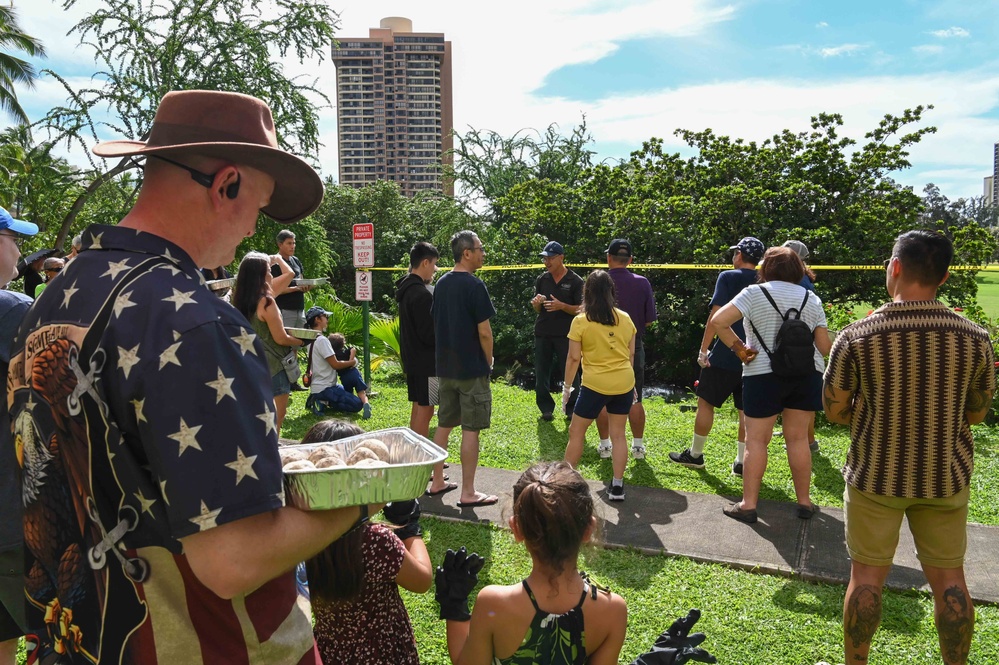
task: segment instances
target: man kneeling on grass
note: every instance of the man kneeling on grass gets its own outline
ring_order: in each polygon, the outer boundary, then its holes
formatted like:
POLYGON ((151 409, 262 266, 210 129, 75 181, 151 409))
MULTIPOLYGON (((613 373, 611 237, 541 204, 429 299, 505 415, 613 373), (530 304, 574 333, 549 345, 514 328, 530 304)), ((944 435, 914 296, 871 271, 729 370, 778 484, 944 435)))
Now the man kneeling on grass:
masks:
MULTIPOLYGON (((345 349, 343 336, 335 333, 328 338, 322 334, 312 342, 308 354, 311 375, 310 394, 306 405, 318 414, 322 411, 322 402, 326 403, 334 410, 349 413, 363 411, 362 416, 365 420, 371 417, 371 409, 366 393, 368 387, 363 381, 356 367, 358 363, 353 349, 345 349), (346 351, 345 359, 338 358, 331 342, 334 337, 338 340, 340 349, 346 351), (336 383, 339 370, 343 386, 336 383)), ((309 329, 324 332, 328 324, 329 312, 315 306, 310 308, 306 314, 306 324, 309 329)))

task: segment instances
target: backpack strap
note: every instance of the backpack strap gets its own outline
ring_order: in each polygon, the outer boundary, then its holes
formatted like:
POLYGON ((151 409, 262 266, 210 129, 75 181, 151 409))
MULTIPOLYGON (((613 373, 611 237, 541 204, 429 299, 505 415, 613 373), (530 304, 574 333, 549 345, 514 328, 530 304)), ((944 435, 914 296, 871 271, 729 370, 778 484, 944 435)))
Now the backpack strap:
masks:
POLYGON ((782 312, 767 288, 761 285, 760 289, 763 294, 775 310, 781 316, 782 320, 787 320, 787 314, 782 312))
POLYGON ((805 288, 805 295, 803 299, 799 309, 797 311, 795 319, 800 319, 800 317, 808 300, 809 295, 809 291, 805 288))

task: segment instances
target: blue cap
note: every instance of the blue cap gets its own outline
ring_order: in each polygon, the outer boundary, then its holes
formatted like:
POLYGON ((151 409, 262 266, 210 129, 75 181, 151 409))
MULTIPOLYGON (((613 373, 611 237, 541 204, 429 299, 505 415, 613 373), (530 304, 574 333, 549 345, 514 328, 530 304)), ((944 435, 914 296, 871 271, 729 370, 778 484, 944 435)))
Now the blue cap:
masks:
POLYGON ((741 252, 743 256, 758 263, 762 259, 765 252, 765 246, 761 241, 754 237, 744 237, 735 245, 729 247, 730 250, 737 250, 741 252))
POLYGON ((313 306, 305 313, 306 323, 307 325, 311 326, 319 316, 328 316, 332 313, 318 306, 313 306))
POLYGON ((6 229, 10 229, 21 235, 30 236, 37 234, 38 230, 38 226, 33 223, 15 219, 4 208, 0 207, 0 230, 6 229))
POLYGON ((550 241, 545 246, 540 255, 544 257, 549 257, 557 255, 564 255, 564 248, 558 241, 550 241))

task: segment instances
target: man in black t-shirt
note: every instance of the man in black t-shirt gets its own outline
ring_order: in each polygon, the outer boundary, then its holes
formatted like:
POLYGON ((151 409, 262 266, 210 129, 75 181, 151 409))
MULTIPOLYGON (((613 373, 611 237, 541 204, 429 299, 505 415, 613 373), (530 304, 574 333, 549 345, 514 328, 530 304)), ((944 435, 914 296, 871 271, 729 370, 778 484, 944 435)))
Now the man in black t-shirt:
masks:
MULTIPOLYGON (((535 325, 535 350, 536 402, 544 421, 552 421, 555 403, 551 395, 551 378, 554 371, 559 379, 564 377, 566 360, 568 352, 568 333, 572 320, 581 309, 583 286, 583 279, 564 265, 564 248, 559 242, 550 241, 540 254, 547 270, 536 279, 535 294, 529 303, 538 314, 535 325)), ((572 386, 579 388, 578 372, 572 386)), ((571 403, 566 412, 571 413, 571 403)))
MULTIPOLYGON (((277 243, 279 253, 295 274, 293 281, 279 293, 275 294, 275 301, 281 311, 283 323, 286 328, 304 328, 306 324, 304 310, 305 299, 303 295, 313 287, 296 284, 296 280, 304 278, 303 266, 300 260, 294 255, 296 246, 296 238, 294 233, 288 230, 281 230, 277 235, 277 243)), ((276 265, 271 268, 273 277, 281 276, 281 268, 276 265)))
MULTIPOLYGON (((435 443, 446 451, 450 432, 456 426, 461 425, 461 450, 462 484, 458 507, 470 507, 496 504, 498 497, 476 492, 474 482, 479 452, 479 431, 490 427, 491 413, 491 394, 490 377, 493 361, 493 338, 489 320, 495 313, 485 284, 472 273, 483 266, 485 253, 481 241, 475 233, 466 230, 458 232, 450 240, 455 267, 439 279, 435 289, 432 310, 435 331, 436 373, 439 378, 438 426, 434 438, 435 443)), ((435 466, 428 494, 437 495, 458 488, 444 480, 442 463, 435 466)))
MULTIPOLYGON (((742 378, 742 363, 728 347, 715 338, 710 326, 706 325, 697 360, 702 369, 696 389, 698 399, 692 446, 679 453, 673 452, 669 453, 670 460, 683 466, 699 469, 704 468, 703 448, 713 425, 714 411, 731 395, 738 412, 739 423, 737 456, 732 466, 733 474, 742 476, 746 434, 743 411, 742 378)), ((733 269, 724 271, 718 276, 710 305, 709 321, 716 311, 729 302, 746 287, 757 282, 758 275, 756 267, 762 258, 765 250, 763 243, 754 237, 745 237, 729 249, 733 251, 733 269)), ((741 320, 732 327, 741 340, 746 340, 741 320)))

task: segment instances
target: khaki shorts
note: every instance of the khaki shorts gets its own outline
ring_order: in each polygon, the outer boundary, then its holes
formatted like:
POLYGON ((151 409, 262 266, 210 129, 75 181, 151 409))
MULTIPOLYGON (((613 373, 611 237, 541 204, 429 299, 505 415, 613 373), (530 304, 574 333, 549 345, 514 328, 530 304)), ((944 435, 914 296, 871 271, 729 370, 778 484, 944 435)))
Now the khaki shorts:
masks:
POLYGON ((847 548, 852 561, 873 566, 891 566, 898 543, 903 515, 907 518, 919 561, 925 565, 941 568, 958 568, 963 566, 967 543, 967 520, 970 491, 968 487, 953 496, 939 499, 910 499, 872 494, 847 485, 844 494, 844 516, 847 548))
POLYGON ((439 387, 438 425, 447 429, 460 425, 463 430, 478 431, 489 427, 491 418, 491 389, 489 375, 470 379, 439 378, 439 387))

